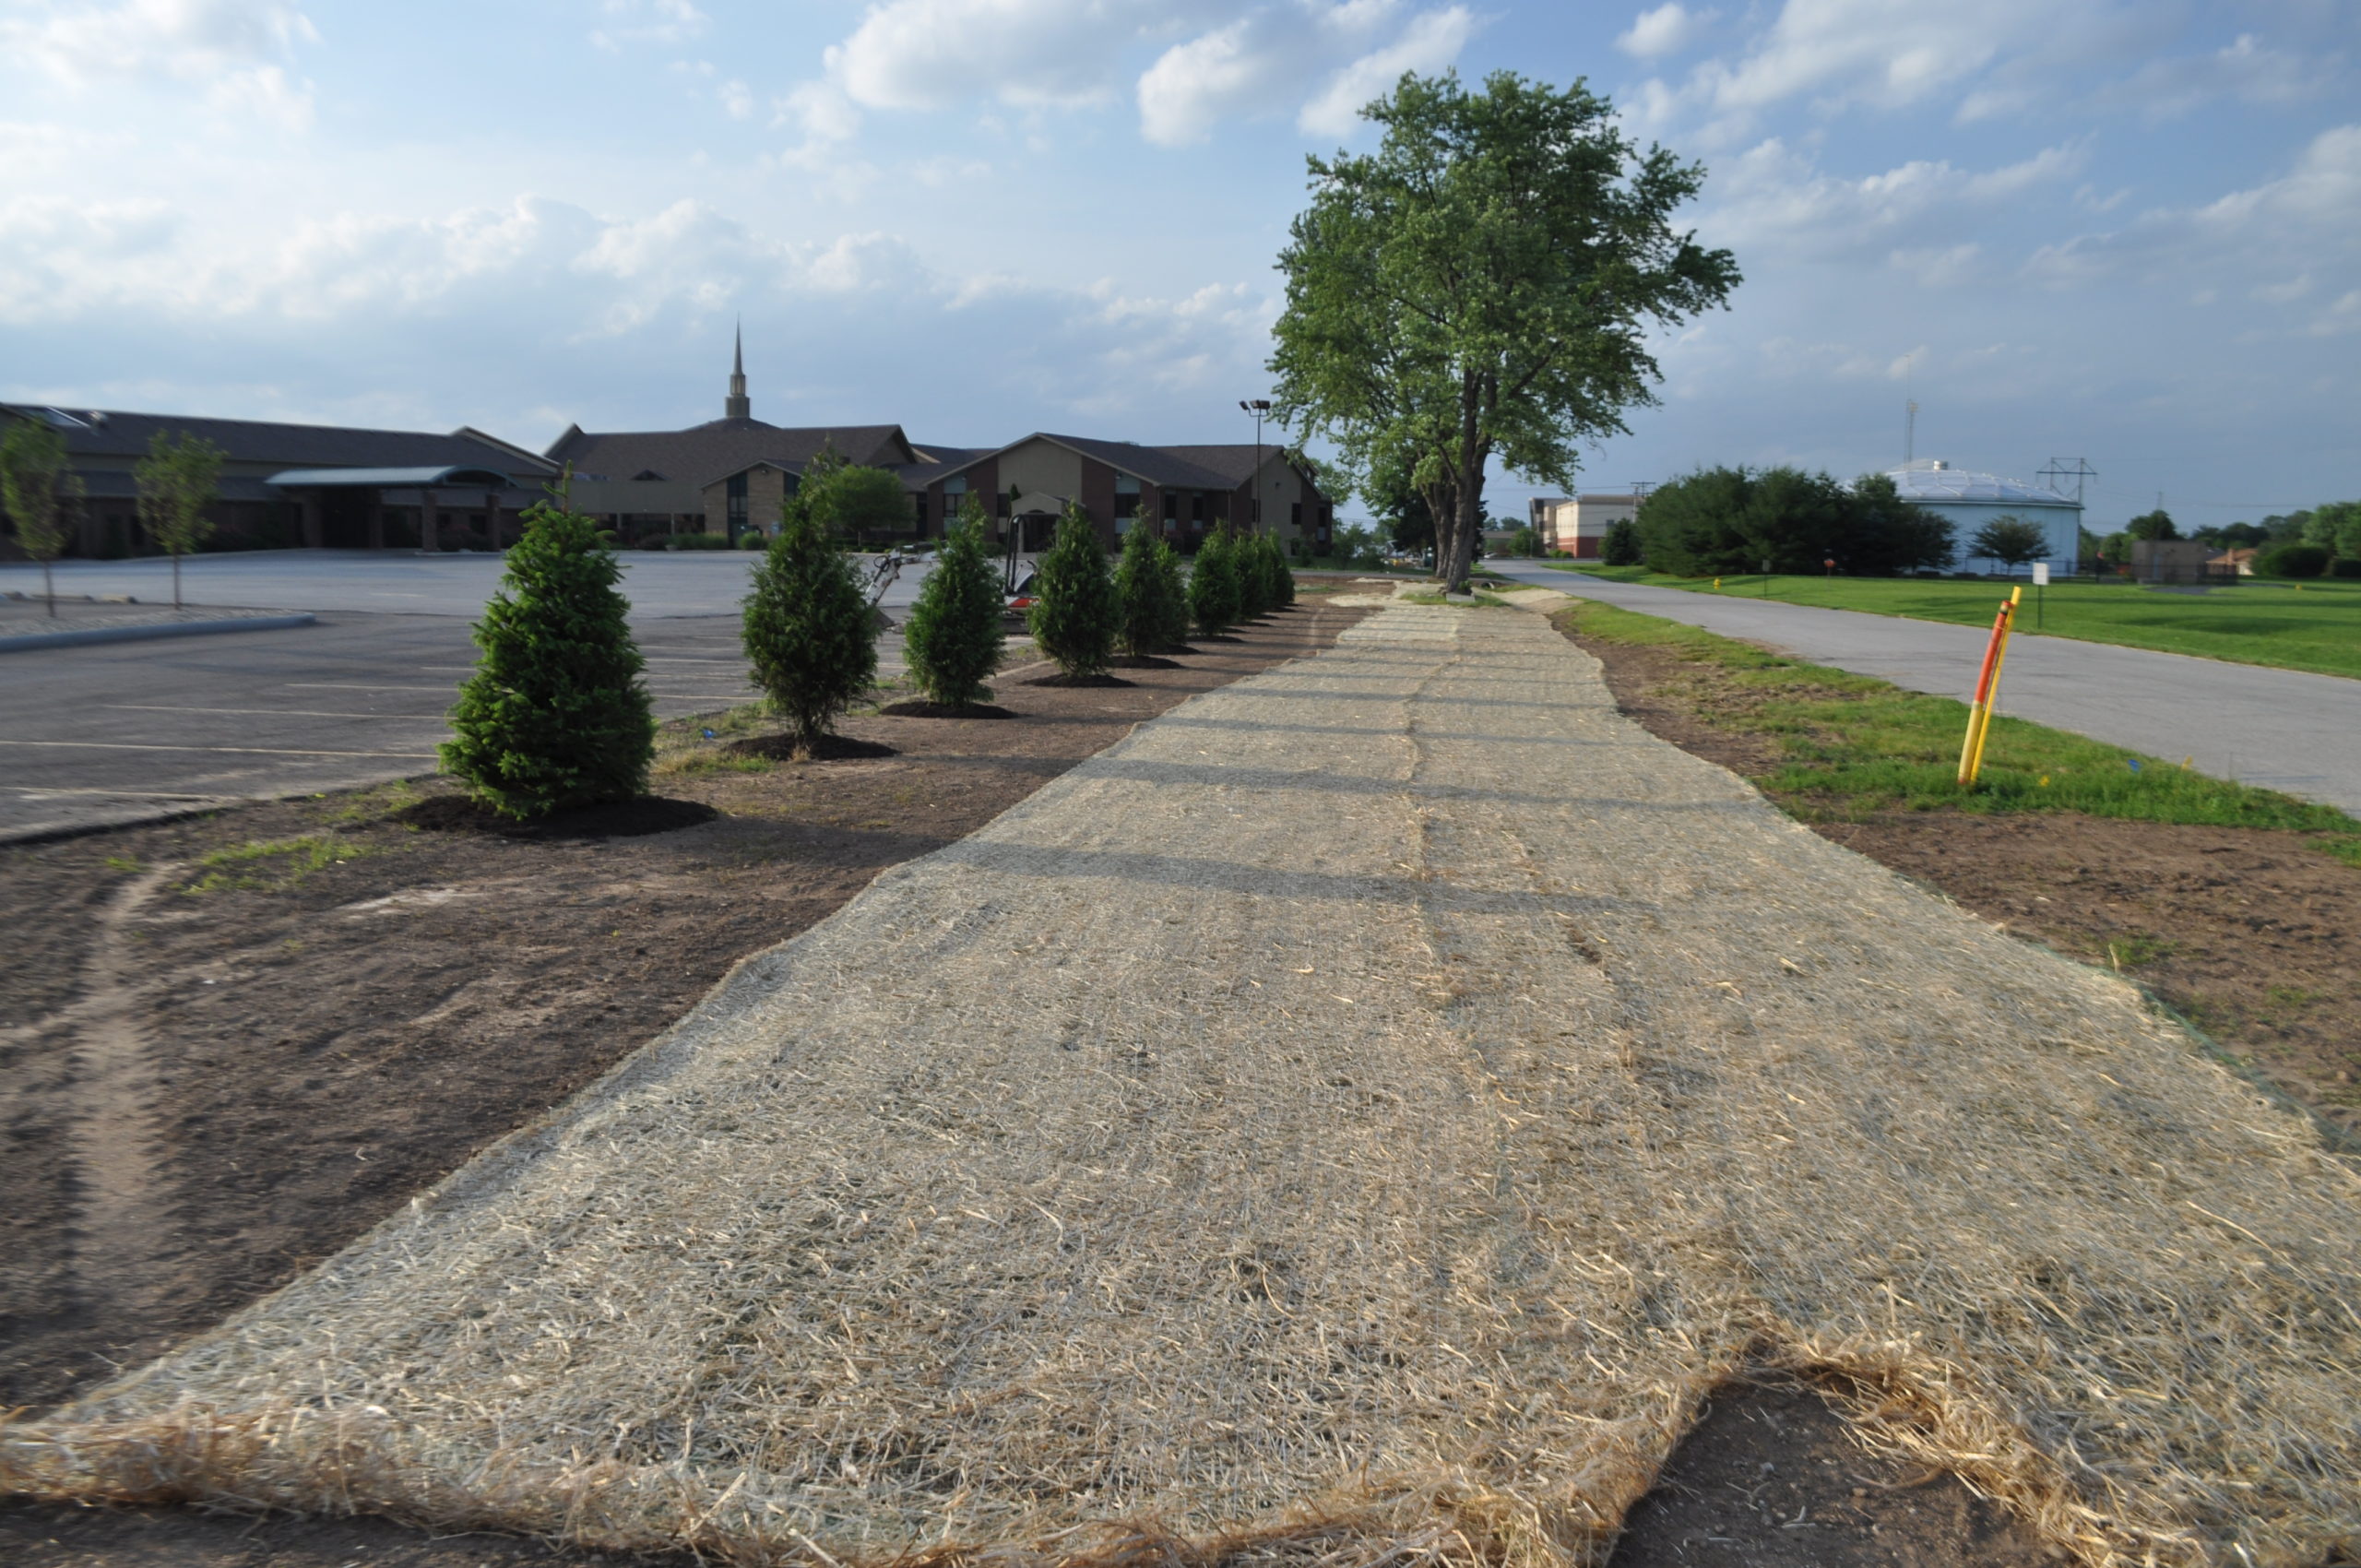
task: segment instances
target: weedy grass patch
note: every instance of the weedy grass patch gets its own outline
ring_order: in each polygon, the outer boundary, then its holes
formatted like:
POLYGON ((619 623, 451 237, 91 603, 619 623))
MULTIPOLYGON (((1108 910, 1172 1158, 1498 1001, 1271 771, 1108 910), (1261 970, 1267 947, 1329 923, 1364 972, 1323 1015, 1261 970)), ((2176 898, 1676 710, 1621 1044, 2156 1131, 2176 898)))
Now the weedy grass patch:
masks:
POLYGON ((377 847, 328 835, 307 835, 287 839, 257 841, 209 852, 197 862, 202 874, 184 886, 184 894, 197 895, 226 891, 285 891, 301 885, 309 876, 330 866, 383 852, 377 847))

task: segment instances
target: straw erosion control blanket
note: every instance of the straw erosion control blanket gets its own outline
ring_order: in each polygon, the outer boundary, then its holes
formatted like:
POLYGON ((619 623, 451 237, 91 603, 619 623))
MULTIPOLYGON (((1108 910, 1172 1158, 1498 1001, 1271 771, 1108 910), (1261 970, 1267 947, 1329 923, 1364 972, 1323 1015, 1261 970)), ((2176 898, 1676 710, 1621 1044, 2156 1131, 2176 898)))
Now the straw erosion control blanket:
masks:
POLYGON ((1190 701, 951 849, 893 872, 822 926, 747 962, 682 1024, 532 1134, 494 1150, 341 1255, 207 1337, 6 1438, 6 1480, 54 1495, 211 1498, 546 1530, 610 1545, 690 1543, 731 1561, 861 1564, 976 1554, 1023 1564, 1145 1560, 1546 1565, 1594 1562, 1717 1379, 1767 1361, 1826 1374, 1869 1438, 1956 1467, 2089 1562, 2315 1562, 2355 1537, 2361 1434, 2355 1184, 2308 1130, 2201 1057, 2128 986, 2023 944, 1781 817, 1743 783, 1619 718, 1591 660, 1525 612, 1399 606, 1373 614, 1333 649, 1190 701))

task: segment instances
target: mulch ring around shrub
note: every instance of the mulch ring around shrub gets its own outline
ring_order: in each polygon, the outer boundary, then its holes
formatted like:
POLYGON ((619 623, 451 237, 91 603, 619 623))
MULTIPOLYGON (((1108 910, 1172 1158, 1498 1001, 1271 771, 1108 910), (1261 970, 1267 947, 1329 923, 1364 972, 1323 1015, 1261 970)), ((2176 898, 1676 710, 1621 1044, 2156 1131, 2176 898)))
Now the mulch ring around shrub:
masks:
POLYGON ((900 718, 1005 719, 1018 717, 1012 710, 990 704, 949 705, 922 700, 912 700, 888 705, 879 709, 881 716, 900 718))
POLYGON ((884 758, 898 754, 896 749, 884 743, 833 734, 817 736, 808 748, 800 746, 791 734, 769 734, 730 742, 721 748, 722 755, 810 763, 884 758))
MULTIPOLYGON (((1121 669, 1177 669, 1181 667, 1176 659, 1150 655, 1135 656, 1118 656, 1110 659, 1110 667, 1121 669)), ((1177 652, 1192 652, 1195 650, 1176 648, 1167 651, 1177 652)))
POLYGON ((635 837, 679 830, 712 821, 721 814, 704 802, 654 796, 628 802, 611 802, 561 811, 544 818, 521 821, 504 817, 465 795, 434 795, 388 814, 388 820, 426 831, 489 833, 510 838, 548 839, 635 837))
POLYGON ((1024 684, 1045 687, 1097 688, 1133 686, 1135 683, 1104 672, 1086 675, 1075 675, 1061 672, 1026 680, 1024 684))

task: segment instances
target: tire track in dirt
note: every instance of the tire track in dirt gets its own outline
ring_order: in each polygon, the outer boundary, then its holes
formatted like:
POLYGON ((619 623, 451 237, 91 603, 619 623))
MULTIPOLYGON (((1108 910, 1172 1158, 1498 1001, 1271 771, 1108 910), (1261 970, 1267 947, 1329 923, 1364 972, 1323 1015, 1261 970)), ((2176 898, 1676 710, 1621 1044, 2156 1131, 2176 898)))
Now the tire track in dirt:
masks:
POLYGON ((133 925, 158 891, 182 868, 169 863, 136 874, 102 908, 86 968, 83 997, 59 1016, 71 1017, 76 1036, 69 1088, 74 1099, 69 1144, 75 1164, 77 1218, 74 1238, 73 1274, 84 1305, 96 1318, 138 1321, 148 1316, 160 1277, 159 1240, 170 1231, 157 1223, 158 1209, 170 1201, 170 1182, 159 1133, 159 1086, 153 1040, 146 1021, 151 1009, 153 979, 143 976, 134 944, 133 925))

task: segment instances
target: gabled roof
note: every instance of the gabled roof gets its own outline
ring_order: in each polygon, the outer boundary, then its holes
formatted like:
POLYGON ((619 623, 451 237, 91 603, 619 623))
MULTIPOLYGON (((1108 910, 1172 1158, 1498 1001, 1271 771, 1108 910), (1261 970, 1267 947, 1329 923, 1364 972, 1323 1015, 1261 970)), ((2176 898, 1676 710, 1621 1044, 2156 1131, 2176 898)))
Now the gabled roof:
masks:
POLYGON ((797 471, 826 445, 857 465, 898 468, 918 458, 898 425, 785 428, 751 419, 722 419, 678 431, 627 433, 587 433, 573 426, 547 450, 548 461, 572 464, 576 472, 588 476, 612 477, 654 471, 671 481, 706 483, 765 461, 797 471))
MULTIPOLYGON (((1038 431, 1003 447, 965 454, 917 474, 905 472, 905 483, 919 487, 1035 441, 1049 441, 1161 488, 1232 491, 1252 481, 1258 449, 1252 443, 1191 445, 1156 446, 1038 431)), ((1282 446, 1268 442, 1259 449, 1264 461, 1285 456, 1282 446)))
POLYGON ((919 460, 896 467, 896 471, 908 489, 922 489, 935 480, 955 472, 981 459, 994 456, 1001 448, 968 448, 920 443, 913 445, 919 460))
POLYGON ((0 403, 0 410, 51 424, 64 436, 69 457, 143 457, 156 434, 185 432, 220 446, 231 462, 272 464, 288 468, 349 468, 488 467, 505 473, 540 476, 556 471, 549 461, 466 428, 445 434, 79 409, 54 409, 41 405, 0 403))

